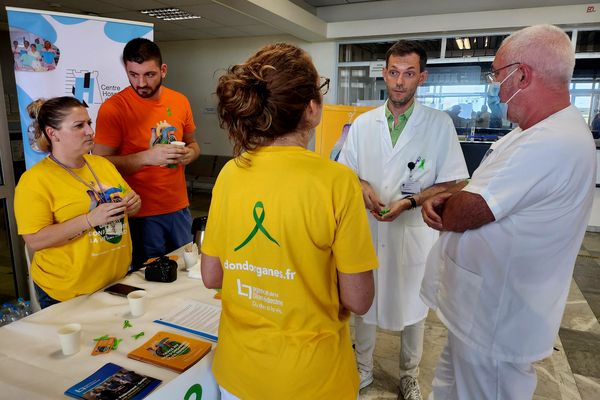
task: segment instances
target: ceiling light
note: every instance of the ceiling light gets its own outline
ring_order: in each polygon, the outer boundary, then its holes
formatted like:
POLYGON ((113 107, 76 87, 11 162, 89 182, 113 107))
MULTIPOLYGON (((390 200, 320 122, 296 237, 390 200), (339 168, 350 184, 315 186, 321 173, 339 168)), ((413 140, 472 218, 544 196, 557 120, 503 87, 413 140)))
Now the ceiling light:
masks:
POLYGON ((455 39, 457 45, 460 50, 463 50, 464 46, 463 44, 463 40, 460 38, 456 38, 458 39, 455 39))
POLYGON ((157 8, 159 9, 154 9, 140 10, 139 12, 146 15, 160 19, 170 21, 179 20, 198 19, 202 16, 197 16, 184 11, 177 8, 157 8))
POLYGON ((471 46, 469 38, 464 38, 463 40, 465 49, 469 50, 470 48, 471 50, 471 46))

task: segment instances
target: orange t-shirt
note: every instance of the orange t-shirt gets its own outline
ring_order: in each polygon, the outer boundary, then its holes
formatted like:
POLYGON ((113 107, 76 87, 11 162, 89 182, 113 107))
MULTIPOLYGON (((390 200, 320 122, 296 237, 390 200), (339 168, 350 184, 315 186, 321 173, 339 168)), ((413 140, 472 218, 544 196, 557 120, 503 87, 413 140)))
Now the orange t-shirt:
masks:
MULTIPOLYGON (((114 95, 102 104, 98 112, 95 142, 104 145, 118 149, 116 155, 128 155, 147 150, 157 143, 168 143, 174 141, 182 141, 184 134, 192 133, 196 129, 188 99, 183 94, 162 86, 159 100, 143 99, 130 86, 114 95)), ((145 166, 132 174, 123 176, 131 187, 141 196, 142 205, 137 217, 160 215, 177 211, 189 206, 183 165, 174 168, 155 166, 145 166)))

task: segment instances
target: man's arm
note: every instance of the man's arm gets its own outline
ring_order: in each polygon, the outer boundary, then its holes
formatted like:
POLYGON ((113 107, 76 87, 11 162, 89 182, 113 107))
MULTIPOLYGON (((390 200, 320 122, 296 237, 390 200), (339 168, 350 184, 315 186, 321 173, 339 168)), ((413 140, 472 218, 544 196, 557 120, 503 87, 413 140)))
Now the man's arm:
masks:
POLYGON ((379 215, 378 213, 385 205, 380 199, 370 184, 370 183, 365 180, 359 178, 361 186, 361 190, 363 195, 363 199, 365 204, 365 207, 373 213, 379 215))
POLYGON ((117 155, 118 148, 100 144, 94 144, 93 154, 105 157, 115 165, 121 174, 126 175, 132 174, 141 168, 148 165, 162 165, 175 164, 179 163, 181 158, 191 150, 170 144, 156 144, 150 149, 127 155, 117 155))
POLYGON ((495 221, 495 217, 484 199, 481 195, 464 191, 460 191, 448 198, 442 212, 442 225, 445 231, 462 232, 472 229, 476 229, 484 225, 495 221))
POLYGON ((372 270, 364 272, 350 274, 338 272, 339 287, 340 293, 340 301, 345 308, 359 315, 365 314, 371 306, 374 296, 374 279, 372 270))
POLYGON ((432 196, 425 201, 422 208, 422 212, 423 218, 426 224, 434 229, 441 231, 446 231, 463 232, 470 229, 475 229, 494 221, 495 217, 484 199, 481 195, 461 190, 467 185, 467 181, 463 181, 449 188, 445 191, 432 196))
MULTIPOLYGON (((433 185, 423 191, 412 196, 415 201, 417 206, 424 204, 426 200, 438 194, 446 191, 457 183, 454 180, 449 182, 445 182, 433 185)), ((412 204, 406 197, 395 202, 390 205, 390 211, 382 216, 378 214, 372 213, 375 218, 383 222, 389 222, 393 221, 403 212, 411 208, 412 204)))
POLYGON ((195 139, 195 131, 193 132, 187 133, 183 135, 183 141, 187 144, 184 148, 187 152, 180 158, 179 163, 183 165, 187 165, 194 161, 199 157, 200 153, 200 149, 198 144, 195 139))

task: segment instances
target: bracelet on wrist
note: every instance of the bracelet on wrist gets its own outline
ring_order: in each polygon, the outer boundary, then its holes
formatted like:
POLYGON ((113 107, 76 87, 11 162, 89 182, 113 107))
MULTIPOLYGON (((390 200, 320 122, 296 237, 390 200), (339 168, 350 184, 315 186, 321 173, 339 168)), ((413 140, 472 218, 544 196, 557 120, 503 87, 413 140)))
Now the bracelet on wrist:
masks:
POLYGON ((89 213, 86 213, 85 215, 84 213, 85 219, 90 229, 93 229, 94 228, 90 222, 88 216, 89 213))
POLYGON ((411 204, 410 209, 414 209, 417 208, 417 203, 413 196, 409 196, 405 198, 410 201, 411 204))

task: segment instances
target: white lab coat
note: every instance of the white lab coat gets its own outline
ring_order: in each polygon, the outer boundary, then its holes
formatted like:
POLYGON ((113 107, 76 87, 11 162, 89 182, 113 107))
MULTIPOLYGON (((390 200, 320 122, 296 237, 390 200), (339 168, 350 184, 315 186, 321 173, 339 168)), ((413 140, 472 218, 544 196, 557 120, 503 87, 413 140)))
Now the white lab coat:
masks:
MULTIPOLYGON (((360 178, 369 182, 382 201, 387 205, 405 196, 401 192, 401 185, 409 179, 408 163, 424 159, 423 168, 415 167, 413 171, 413 180, 420 182, 421 191, 435 184, 467 178, 468 172, 452 121, 448 115, 443 112, 416 103, 413 112, 395 146, 392 146, 384 105, 359 116, 352 125, 338 161, 353 169, 360 178)), ((425 261, 429 251, 438 236, 437 232, 426 226, 422 219, 420 208, 403 212, 392 222, 379 222, 369 214, 369 220, 373 241, 379 260, 379 269, 375 271, 376 287, 374 304, 363 318, 367 324, 376 324, 383 329, 400 330, 425 318, 427 313, 427 308, 420 298, 419 292, 424 273, 425 261)))

